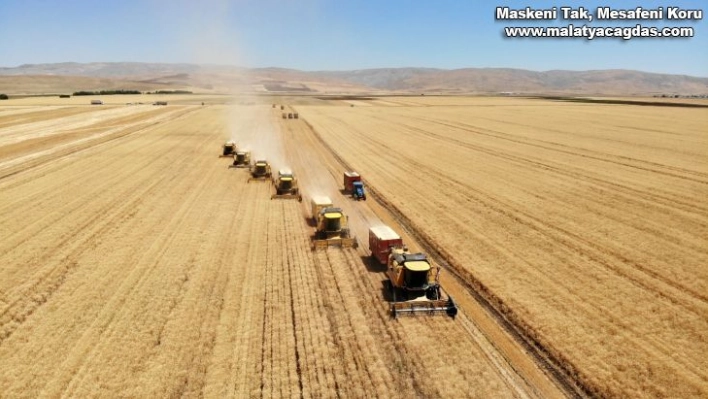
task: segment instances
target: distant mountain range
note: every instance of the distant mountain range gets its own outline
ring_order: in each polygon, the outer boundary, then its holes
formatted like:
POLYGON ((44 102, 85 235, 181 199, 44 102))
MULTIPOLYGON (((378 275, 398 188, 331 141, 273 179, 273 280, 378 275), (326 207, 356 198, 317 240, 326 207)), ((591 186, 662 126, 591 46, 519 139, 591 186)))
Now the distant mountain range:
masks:
POLYGON ((184 64, 121 62, 115 63, 68 63, 30 64, 0 69, 0 92, 23 93, 52 93, 57 91, 110 89, 119 88, 144 90, 165 89, 184 89, 206 92, 229 92, 233 91, 323 93, 432 93, 454 94, 477 93, 559 94, 606 95, 644 95, 667 94, 696 95, 708 94, 708 78, 624 70, 567 71, 559 70, 539 72, 520 69, 494 68, 470 68, 449 70, 429 68, 388 68, 345 71, 304 71, 281 68, 247 68, 231 66, 184 64))

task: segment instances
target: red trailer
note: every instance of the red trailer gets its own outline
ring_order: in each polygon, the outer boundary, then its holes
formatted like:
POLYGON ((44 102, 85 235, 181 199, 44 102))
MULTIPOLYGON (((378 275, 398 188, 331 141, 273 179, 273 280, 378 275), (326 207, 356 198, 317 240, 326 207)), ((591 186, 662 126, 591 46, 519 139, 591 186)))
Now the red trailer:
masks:
POLYGON ((403 242, 401 238, 394 230, 387 226, 383 225, 381 226, 371 227, 369 231, 369 247, 372 257, 376 258, 382 265, 386 265, 388 262, 388 257, 391 247, 403 247, 403 242))
POLYGON ((347 172, 344 172, 344 188, 345 192, 349 193, 353 192, 354 189, 353 184, 355 181, 361 181, 361 176, 356 172, 351 171, 347 172))

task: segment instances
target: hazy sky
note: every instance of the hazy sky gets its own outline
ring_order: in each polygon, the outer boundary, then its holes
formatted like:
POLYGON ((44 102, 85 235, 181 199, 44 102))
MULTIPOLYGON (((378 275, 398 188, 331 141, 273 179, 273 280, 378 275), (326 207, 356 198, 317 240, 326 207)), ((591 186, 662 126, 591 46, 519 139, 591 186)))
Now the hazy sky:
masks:
MULTIPOLYGON (((216 0, 91 0, 0 0, 0 66, 9 67, 29 63, 123 61, 209 63, 259 67, 274 66, 307 70, 340 70, 385 67, 430 67, 451 69, 470 67, 500 67, 549 70, 635 69, 645 71, 708 76, 708 27, 707 20, 671 22, 670 26, 693 26, 696 37, 676 39, 562 39, 510 39, 502 36, 504 26, 565 26, 571 21, 499 23, 494 20, 495 7, 502 6, 521 8, 533 3, 534 8, 571 5, 593 9, 610 4, 615 8, 674 6, 694 9, 708 6, 704 1, 674 1, 667 3, 652 1, 621 1, 523 2, 516 0, 497 2, 469 0, 216 0)), ((608 24, 619 26, 663 26, 670 22, 628 21, 608 24)), ((589 26, 602 26, 595 20, 589 26)))

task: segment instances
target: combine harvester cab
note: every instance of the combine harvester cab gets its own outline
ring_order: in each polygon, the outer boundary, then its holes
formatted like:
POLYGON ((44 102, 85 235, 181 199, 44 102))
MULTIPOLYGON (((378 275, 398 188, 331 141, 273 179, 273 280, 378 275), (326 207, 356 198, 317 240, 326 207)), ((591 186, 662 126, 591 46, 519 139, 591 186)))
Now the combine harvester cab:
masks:
POLYGON ((248 182, 254 180, 265 181, 272 177, 271 168, 270 164, 265 160, 258 160, 251 166, 250 170, 251 176, 248 180, 248 182))
POLYGON ((439 282, 440 267, 432 265, 424 253, 410 253, 403 244, 400 236, 387 226, 379 226, 369 230, 369 244, 372 256, 382 264, 387 264, 386 274, 388 278, 387 285, 392 298, 391 307, 391 314, 395 318, 400 314, 428 313, 433 314, 443 312, 454 318, 457 313, 457 307, 452 298, 443 291, 439 282))
POLYGON ((222 154, 218 157, 229 157, 233 155, 237 150, 236 143, 232 141, 228 141, 223 145, 222 150, 222 154))
POLYGON ((348 218, 341 208, 337 208, 333 206, 331 200, 327 197, 314 197, 312 200, 312 211, 313 217, 316 227, 315 235, 313 236, 312 249, 325 249, 331 246, 337 246, 345 248, 352 247, 357 248, 357 242, 355 238, 351 236, 348 226, 348 218))
POLYGON ((277 178, 272 181, 275 188, 275 194, 271 195, 271 199, 296 199, 301 202, 302 200, 302 196, 299 191, 297 180, 293 173, 291 171, 283 170, 279 170, 277 178))
POLYGON ((237 168, 246 168, 250 167, 251 156, 250 151, 241 150, 243 151, 236 151, 233 156, 233 162, 231 166, 237 168))

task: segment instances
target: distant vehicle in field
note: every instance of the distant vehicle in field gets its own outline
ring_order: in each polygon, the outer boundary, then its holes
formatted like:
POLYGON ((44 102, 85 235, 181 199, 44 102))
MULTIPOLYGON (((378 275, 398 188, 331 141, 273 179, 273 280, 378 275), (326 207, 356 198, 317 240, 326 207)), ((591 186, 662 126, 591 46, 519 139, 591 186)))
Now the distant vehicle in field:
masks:
POLYGON ((233 162, 232 167, 241 168, 246 168, 250 167, 251 155, 250 151, 244 150, 237 150, 233 156, 233 162))
POLYGON ((95 100, 91 100, 90 104, 93 105, 103 105, 104 103, 103 101, 98 99, 93 99, 95 100))
POLYGON ((255 180, 259 180, 264 181, 272 177, 271 167, 267 160, 258 160, 251 166, 250 170, 251 176, 248 180, 248 182, 255 180))
POLYGON ((297 199, 298 201, 302 201, 302 196, 299 191, 297 179, 291 170, 279 170, 277 178, 272 181, 275 188, 275 194, 271 195, 271 199, 297 199))
POLYGON ((360 200, 366 200, 366 195, 361 177, 358 172, 348 171, 344 173, 343 178, 344 192, 351 195, 353 199, 360 200))
POLYGON ((164 105, 164 106, 168 105, 167 101, 156 101, 152 104, 155 105, 159 105, 157 106, 164 105))
POLYGON ((228 141, 223 145, 222 149, 222 153, 219 157, 229 157, 233 155, 237 150, 237 147, 234 141, 228 141))

